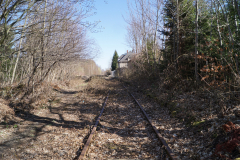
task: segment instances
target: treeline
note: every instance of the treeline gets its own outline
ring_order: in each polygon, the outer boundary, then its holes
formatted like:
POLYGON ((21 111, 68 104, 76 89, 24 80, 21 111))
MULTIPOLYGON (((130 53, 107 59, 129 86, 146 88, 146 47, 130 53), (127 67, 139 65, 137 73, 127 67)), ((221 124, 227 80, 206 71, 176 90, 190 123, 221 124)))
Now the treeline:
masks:
POLYGON ((50 82, 53 82, 57 80, 64 81, 80 76, 86 76, 99 75, 103 74, 101 68, 92 60, 79 60, 77 61, 69 63, 71 64, 65 63, 60 63, 52 70, 51 75, 52 76, 48 76, 47 80, 50 82))
POLYGON ((131 47, 138 55, 136 59, 133 63, 132 69, 133 75, 137 75, 146 74, 150 77, 157 77, 165 71, 166 75, 173 75, 183 79, 187 79, 196 82, 203 82, 209 85, 218 85, 224 82, 239 82, 239 72, 240 26, 240 3, 236 0, 149 0, 135 0, 128 3, 129 8, 128 29, 127 40, 131 47))
POLYGON ((46 80, 50 81, 70 76, 74 74, 95 74, 99 69, 91 59, 95 57, 98 52, 92 40, 87 37, 87 30, 92 28, 97 25, 97 22, 93 24, 84 21, 87 17, 92 15, 93 5, 93 1, 82 0, 78 1, 64 0, 59 1, 51 0, 26 1, 20 0, 8 0, 6 1, 1 1, 0 16, 0 81, 1 86, 20 83, 25 84, 27 88, 33 88, 33 86, 37 85, 46 80), (85 66, 92 67, 88 73, 86 73, 87 67, 85 66), (76 73, 76 65, 78 69, 82 73, 76 73))
POLYGON ((81 61, 83 62, 79 64, 79 71, 76 72, 79 73, 81 76, 86 75, 90 76, 93 75, 102 75, 103 73, 103 72, 100 66, 99 66, 92 60, 84 60, 86 61, 81 61))

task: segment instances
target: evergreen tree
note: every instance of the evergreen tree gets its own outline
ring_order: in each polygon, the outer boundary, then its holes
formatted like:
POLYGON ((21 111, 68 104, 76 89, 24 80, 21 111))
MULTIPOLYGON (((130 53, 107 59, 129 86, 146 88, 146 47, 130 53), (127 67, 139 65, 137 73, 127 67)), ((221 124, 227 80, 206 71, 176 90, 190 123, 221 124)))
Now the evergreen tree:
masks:
POLYGON ((165 4, 164 11, 164 30, 160 31, 163 35, 167 36, 167 38, 165 42, 165 49, 163 50, 165 61, 165 63, 171 63, 178 59, 182 54, 188 53, 192 51, 194 51, 194 42, 193 40, 195 36, 193 33, 195 28, 194 21, 195 16, 194 12, 194 8, 193 1, 185 0, 178 0, 179 5, 177 7, 177 5, 176 1, 169 1, 167 0, 165 4), (177 28, 177 19, 179 19, 179 28, 177 28), (177 32, 179 29, 179 36, 178 38, 177 32), (177 43, 179 46, 179 48, 177 48, 177 43), (178 10, 176 9, 179 8, 178 10))
MULTIPOLYGON (((0 55, 2 56, 6 55, 10 55, 12 53, 13 49, 12 50, 14 43, 14 33, 15 35, 14 31, 10 30, 8 34, 8 37, 4 39, 6 40, 0 45, 0 55)), ((4 38, 4 27, 1 23, 0 25, 0 40, 3 36, 4 38)), ((8 26, 7 26, 8 28, 10 27, 8 26)))
MULTIPOLYGON (((7 69, 11 68, 10 66, 11 60, 14 55, 13 54, 14 50, 13 48, 14 42, 13 44, 14 37, 14 33, 11 29, 7 38, 5 38, 5 40, 0 46, 0 76, 2 75, 6 75, 8 71, 10 73, 11 71, 7 69)), ((0 24, 0 40, 3 36, 4 38, 4 28, 2 24, 0 24)))
POLYGON ((111 70, 113 71, 117 69, 118 59, 119 56, 118 55, 117 51, 115 50, 112 60, 111 70))

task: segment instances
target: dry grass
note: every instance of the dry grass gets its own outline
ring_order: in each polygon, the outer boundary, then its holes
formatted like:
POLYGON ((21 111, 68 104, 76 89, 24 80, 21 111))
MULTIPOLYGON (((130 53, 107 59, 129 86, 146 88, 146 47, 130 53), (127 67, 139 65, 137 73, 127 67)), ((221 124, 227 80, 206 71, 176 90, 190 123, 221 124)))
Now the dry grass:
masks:
MULTIPOLYGON (((150 78, 146 75, 137 76, 135 75, 128 79, 122 79, 126 85, 131 85, 133 90, 142 94, 154 101, 158 103, 161 107, 165 108, 172 119, 175 119, 183 125, 185 125, 187 132, 192 133, 198 137, 204 137, 201 143, 203 148, 211 145, 211 149, 204 149, 207 150, 204 155, 211 155, 214 151, 215 146, 217 145, 216 141, 218 141, 219 137, 224 136, 227 140, 229 137, 223 135, 223 130, 221 126, 229 121, 240 126, 239 118, 236 111, 240 110, 240 98, 239 94, 240 88, 238 84, 222 83, 221 85, 217 84, 211 84, 203 81, 197 86, 192 79, 185 79, 169 70, 168 72, 160 74, 159 79, 150 78)), ((201 156, 199 149, 192 146, 194 151, 189 154, 199 160, 201 156)), ((229 157, 236 157, 236 153, 227 155, 229 157)), ((199 141, 195 137, 191 141, 199 141)))

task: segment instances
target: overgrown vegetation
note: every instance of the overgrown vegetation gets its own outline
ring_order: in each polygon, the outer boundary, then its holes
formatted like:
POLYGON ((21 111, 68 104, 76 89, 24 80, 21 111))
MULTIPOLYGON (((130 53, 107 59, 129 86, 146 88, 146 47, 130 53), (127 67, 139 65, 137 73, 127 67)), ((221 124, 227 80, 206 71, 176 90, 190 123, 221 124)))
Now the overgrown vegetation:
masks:
POLYGON ((220 119, 227 117, 232 120, 238 117, 234 115, 239 104, 240 79, 239 64, 239 53, 240 45, 239 41, 240 35, 240 4, 237 0, 223 1, 213 0, 209 1, 203 0, 168 0, 164 1, 158 0, 136 0, 129 4, 130 14, 128 20, 128 30, 127 39, 132 49, 137 53, 135 59, 131 59, 131 65, 126 69, 119 71, 121 80, 129 82, 133 85, 150 98, 155 100, 164 107, 168 108, 171 117, 177 118, 187 126, 190 127, 202 126, 208 124, 205 119, 213 119, 213 117, 220 119))
POLYGON ((130 14, 128 22, 128 31, 127 38, 130 45, 135 52, 138 53, 131 63, 130 67, 121 75, 126 79, 142 79, 159 86, 158 91, 165 89, 172 92, 189 92, 197 89, 204 89, 224 100, 234 99, 231 95, 238 95, 240 85, 239 66, 239 52, 240 47, 239 40, 240 36, 239 32, 240 20, 239 2, 235 1, 207 1, 203 0, 189 1, 188 0, 148 1, 135 0, 135 2, 129 3, 130 14), (214 94, 216 90, 220 91, 218 95, 214 94))
POLYGON ((79 0, 81 1, 57 1, 51 0, 41 1, 33 1, 12 0, 0 2, 1 7, 0 12, 0 88, 2 96, 9 98, 17 96, 15 92, 20 92, 19 87, 21 88, 22 98, 29 96, 29 95, 34 96, 34 92, 44 91, 38 88, 49 86, 56 81, 62 81, 67 83, 73 76, 89 75, 87 76, 101 74, 101 70, 92 59, 97 55, 98 48, 96 48, 93 40, 87 38, 87 30, 91 29, 99 23, 97 21, 93 24, 84 21, 86 17, 91 16, 93 7, 93 1, 79 0))

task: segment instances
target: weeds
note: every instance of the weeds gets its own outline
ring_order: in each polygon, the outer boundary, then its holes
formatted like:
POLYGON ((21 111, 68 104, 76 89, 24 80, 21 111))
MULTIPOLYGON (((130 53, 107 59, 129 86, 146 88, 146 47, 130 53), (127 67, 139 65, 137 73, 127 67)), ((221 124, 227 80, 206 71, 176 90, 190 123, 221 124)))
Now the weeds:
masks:
POLYGON ((193 122, 192 126, 199 126, 199 125, 204 123, 205 121, 204 119, 203 121, 199 121, 193 122))

